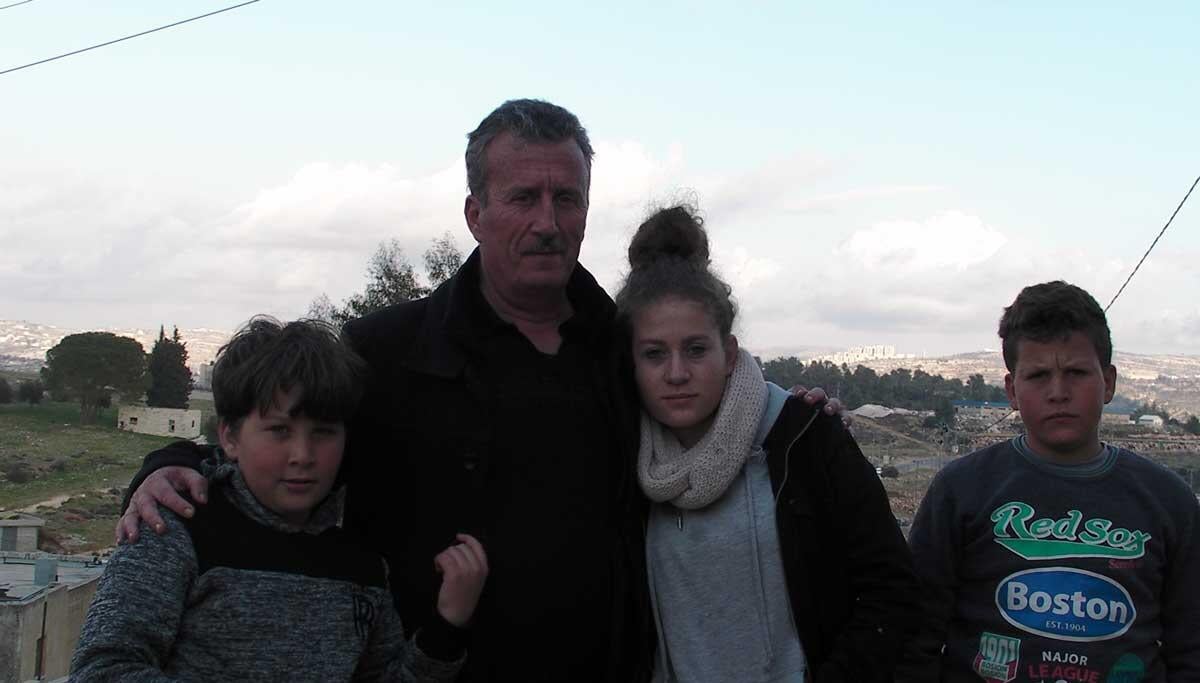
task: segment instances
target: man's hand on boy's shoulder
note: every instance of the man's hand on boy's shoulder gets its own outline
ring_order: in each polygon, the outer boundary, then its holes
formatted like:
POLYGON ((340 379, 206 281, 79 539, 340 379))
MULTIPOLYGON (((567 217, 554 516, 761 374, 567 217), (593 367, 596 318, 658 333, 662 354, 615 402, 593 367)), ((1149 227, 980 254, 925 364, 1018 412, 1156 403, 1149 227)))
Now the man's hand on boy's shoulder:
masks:
POLYGON ((137 542, 140 523, 144 522, 158 534, 165 533, 166 527, 158 509, 159 504, 188 519, 194 515, 194 508, 191 502, 182 496, 180 492, 187 492, 196 503, 203 504, 207 502, 208 480, 197 470, 183 466, 167 466, 156 470, 147 476, 132 494, 127 508, 119 520, 115 532, 117 544, 137 542))

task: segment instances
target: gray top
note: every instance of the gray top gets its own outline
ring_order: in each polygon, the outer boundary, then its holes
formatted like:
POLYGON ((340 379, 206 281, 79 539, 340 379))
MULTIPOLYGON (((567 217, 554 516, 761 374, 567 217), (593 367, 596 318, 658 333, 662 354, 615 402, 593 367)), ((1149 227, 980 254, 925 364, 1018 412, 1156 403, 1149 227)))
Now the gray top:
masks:
POLYGON ((666 503, 652 506, 647 531, 647 553, 651 594, 660 643, 655 680, 687 683, 703 681, 775 682, 804 680, 806 661, 791 615, 775 521, 775 505, 762 441, 777 416, 788 392, 769 384, 771 394, 749 461, 721 498, 703 509, 684 511, 666 503))
MULTIPOLYGON (((311 558, 313 565, 268 569, 212 565, 198 559, 192 536, 178 517, 163 508, 167 532, 159 536, 143 525, 138 542, 120 547, 109 562, 88 613, 72 663, 71 681, 347 681, 352 680, 453 681, 463 661, 445 662, 431 658, 406 640, 386 585, 367 585, 313 570, 317 563, 337 558, 311 558)), ((346 547, 338 533, 326 534, 338 517, 338 502, 333 495, 314 513, 308 526, 298 530, 255 501, 235 467, 223 465, 211 487, 212 507, 221 495, 232 504, 240 524, 270 528, 285 545, 289 537, 309 544, 330 538, 332 547, 346 547)), ((358 571, 378 556, 350 554, 363 560, 358 571)), ((379 565, 365 567, 382 575, 379 565)))

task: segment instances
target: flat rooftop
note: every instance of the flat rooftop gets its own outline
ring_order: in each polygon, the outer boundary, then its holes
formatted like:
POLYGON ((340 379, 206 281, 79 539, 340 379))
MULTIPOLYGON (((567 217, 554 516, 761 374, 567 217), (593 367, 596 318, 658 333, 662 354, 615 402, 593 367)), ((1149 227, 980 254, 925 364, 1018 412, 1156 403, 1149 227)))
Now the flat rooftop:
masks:
MULTIPOLYGON (((35 570, 35 559, 31 557, 18 557, 0 556, 0 588, 8 589, 0 599, 0 605, 14 601, 20 601, 35 596, 47 587, 34 584, 35 570)), ((105 565, 79 559, 58 559, 57 584, 76 584, 85 582, 102 573, 105 565)))

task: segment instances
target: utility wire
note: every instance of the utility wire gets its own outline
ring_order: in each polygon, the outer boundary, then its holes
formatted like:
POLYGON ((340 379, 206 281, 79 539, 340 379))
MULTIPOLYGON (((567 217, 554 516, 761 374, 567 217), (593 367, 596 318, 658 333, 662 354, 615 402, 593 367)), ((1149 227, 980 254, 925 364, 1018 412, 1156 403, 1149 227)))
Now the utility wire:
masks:
POLYGON ((33 0, 22 0, 22 1, 14 3, 8 5, 0 6, 0 10, 2 10, 33 2, 33 0))
MULTIPOLYGON (((1 71, 1 75, 27 68, 103 47, 170 28, 201 19, 225 12, 258 2, 260 0, 250 0, 241 3, 211 12, 131 35, 45 59, 31 63, 1 71)), ((28 2, 33 0, 24 0, 28 2)))
MULTIPOLYGON (((1116 294, 1105 308, 1105 313, 1109 309, 1124 290, 1126 286, 1131 280, 1154 247, 1165 232, 1188 199, 1193 191, 1200 182, 1200 176, 1198 176, 1162 229, 1116 294)), ((984 431, 989 430, 1002 422, 1011 418, 1018 411, 1012 410, 1008 414, 985 427, 984 431)))
POLYGON ((1196 180, 1186 194, 1145 253, 1139 261, 1127 279, 1122 285, 1114 297, 1104 309, 1106 313, 1126 287, 1167 229, 1171 224, 1178 213, 1190 196, 1192 192, 1200 181, 1200 175, 1196 180))

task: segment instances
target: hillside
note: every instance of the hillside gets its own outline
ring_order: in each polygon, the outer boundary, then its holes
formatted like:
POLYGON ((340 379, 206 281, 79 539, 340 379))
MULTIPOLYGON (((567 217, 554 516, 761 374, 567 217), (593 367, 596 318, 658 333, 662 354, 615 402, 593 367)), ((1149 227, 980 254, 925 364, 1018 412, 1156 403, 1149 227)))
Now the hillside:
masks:
MULTIPOLYGON (((1200 415, 1200 355, 1147 355, 1115 351, 1113 361, 1118 370, 1117 394, 1136 401, 1156 402, 1175 415, 1181 414, 1200 415)), ((898 359, 874 359, 857 363, 882 374, 898 368, 920 369, 930 374, 965 380, 972 374, 981 374, 989 384, 1002 386, 1006 371, 1000 351, 981 351, 941 357, 898 359)))
MULTIPOLYGON (((90 330, 63 328, 22 321, 0 320, 0 370, 24 372, 36 372, 45 357, 45 353, 67 335, 90 330)), ((189 354, 189 364, 196 365, 212 361, 219 347, 226 342, 231 335, 231 331, 197 328, 180 330, 181 337, 187 345, 189 354)), ((98 331, 106 331, 138 340, 148 353, 157 337, 159 330, 158 326, 142 329, 124 329, 106 328, 98 331)), ((168 324, 167 333, 171 332, 168 324)))
POLYGON ((79 409, 76 404, 44 403, 38 406, 0 404, 0 511, 24 509, 45 519, 47 523, 43 535, 43 547, 61 552, 85 552, 110 546, 123 488, 138 468, 145 454, 174 440, 115 430, 115 408, 102 411, 97 425, 78 426, 79 409))

